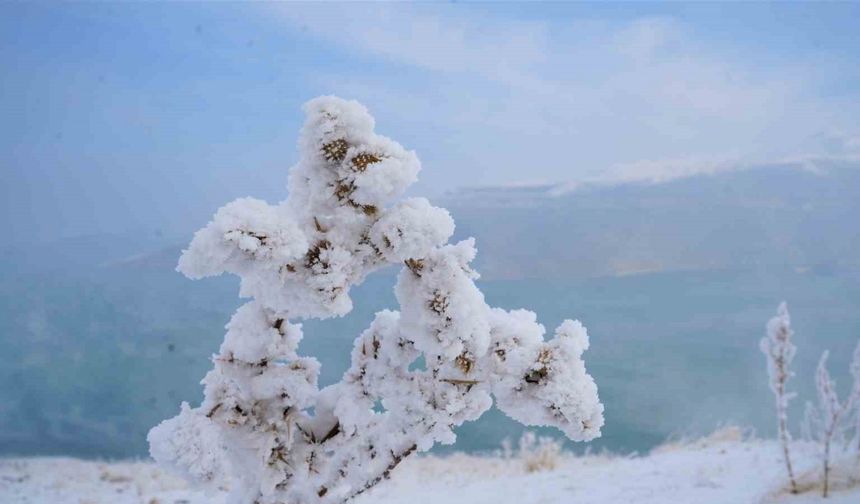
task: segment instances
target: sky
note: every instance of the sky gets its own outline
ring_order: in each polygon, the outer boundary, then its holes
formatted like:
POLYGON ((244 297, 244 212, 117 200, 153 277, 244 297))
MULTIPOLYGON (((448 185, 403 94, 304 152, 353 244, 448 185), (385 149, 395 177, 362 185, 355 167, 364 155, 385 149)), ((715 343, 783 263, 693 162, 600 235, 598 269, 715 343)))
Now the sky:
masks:
POLYGON ((424 168, 412 193, 433 196, 465 186, 557 182, 656 180, 732 166, 820 156, 860 156, 860 3, 746 4, 548 3, 495 4, 145 3, 0 4, 0 220, 6 240, 16 243, 98 233, 148 232, 182 236, 203 225, 219 206, 237 197, 253 196, 274 202, 284 198, 287 169, 297 161, 296 140, 302 121, 301 104, 314 96, 333 94, 362 101, 376 117, 378 131, 417 151, 424 168))

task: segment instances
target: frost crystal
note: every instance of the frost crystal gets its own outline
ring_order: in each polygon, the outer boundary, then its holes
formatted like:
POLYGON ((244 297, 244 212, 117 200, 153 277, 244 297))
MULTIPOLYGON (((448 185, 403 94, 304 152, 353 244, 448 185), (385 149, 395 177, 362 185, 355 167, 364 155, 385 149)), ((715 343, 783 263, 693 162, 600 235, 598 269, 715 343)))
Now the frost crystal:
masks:
POLYGON ((302 160, 290 171, 288 199, 274 206, 248 197, 225 205, 184 251, 177 269, 192 279, 229 272, 241 277, 241 295, 253 299, 234 314, 213 368, 203 380, 205 399, 198 409, 183 407, 180 415, 153 428, 149 437, 153 458, 200 484, 228 484, 233 504, 343 502, 383 481, 405 457, 455 439, 454 428, 485 413, 495 399, 500 409, 523 424, 556 426, 574 441, 597 438, 603 423, 603 406, 581 356, 588 347, 587 330, 578 322, 566 320, 548 342, 534 313, 523 310, 507 311, 489 307, 473 281, 479 276, 469 266, 476 253, 473 239, 447 245, 455 226, 448 212, 420 198, 392 202, 415 180, 420 167, 416 154, 373 132, 374 121, 362 104, 323 96, 305 104, 307 118, 299 144, 302 160), (319 362, 295 353, 303 332, 296 320, 342 316, 351 310, 350 288, 372 272, 391 263, 404 263, 395 288, 401 312, 384 310, 355 341, 351 366, 339 383, 318 389, 319 362))

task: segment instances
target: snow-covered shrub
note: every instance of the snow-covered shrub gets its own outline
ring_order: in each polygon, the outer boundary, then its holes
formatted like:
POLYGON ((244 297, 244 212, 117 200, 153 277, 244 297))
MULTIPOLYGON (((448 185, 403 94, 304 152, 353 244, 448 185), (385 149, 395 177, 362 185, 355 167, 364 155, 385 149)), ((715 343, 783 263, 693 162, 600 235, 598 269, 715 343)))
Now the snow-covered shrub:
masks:
MULTIPOLYGON (((822 460, 822 495, 827 498, 829 487, 829 481, 831 466, 831 453, 834 445, 845 438, 846 431, 845 418, 849 415, 860 395, 860 389, 857 384, 857 375, 855 375, 854 387, 845 402, 840 401, 836 389, 835 383, 831 378, 826 366, 829 352, 825 351, 821 357, 816 372, 816 388, 818 399, 818 406, 807 402, 804 421, 804 429, 812 439, 820 443, 822 460)), ((860 365, 858 359, 859 353, 855 351, 855 359, 851 366, 852 374, 860 365)))
POLYGON ((530 431, 526 431, 522 435, 519 441, 519 450, 518 455, 528 473, 543 471, 549 471, 558 467, 561 461, 562 453, 562 443, 558 440, 552 437, 546 436, 538 436, 534 433, 530 431))
POLYGON ((791 340, 793 333, 790 326, 790 317, 786 303, 779 304, 777 315, 769 320, 767 326, 767 334, 760 342, 760 349, 766 356, 767 367, 770 387, 775 396, 778 433, 781 446, 792 493, 797 493, 797 485, 793 470, 789 448, 791 436, 787 426, 787 409, 789 400, 793 398, 796 394, 787 392, 786 383, 793 374, 790 370, 790 364, 796 352, 796 348, 791 340))
POLYGON ((299 143, 301 159, 289 174, 289 198, 275 206, 248 197, 226 205, 195 237, 180 259, 178 270, 193 279, 228 272, 241 277, 240 295, 252 299, 233 315, 213 368, 203 380, 205 399, 197 409, 184 406, 180 415, 157 426, 148 434, 153 458, 203 486, 230 483, 231 502, 246 504, 343 502, 384 480, 404 458, 440 443, 454 443, 454 428, 483 414, 493 404, 523 424, 556 426, 574 441, 597 438, 603 423, 603 407, 581 357, 590 342, 581 323, 565 320, 548 342, 534 313, 523 310, 508 311, 489 307, 473 281, 479 276, 469 266, 476 253, 473 239, 447 244, 455 226, 448 212, 419 197, 392 203, 416 178, 420 166, 416 154, 373 132, 374 120, 360 103, 322 96, 305 104, 306 120, 299 143), (401 311, 381 311, 355 341, 351 366, 340 382, 318 389, 319 364, 316 359, 297 355, 302 319, 343 316, 351 310, 350 288, 382 266, 403 263, 395 290, 401 311))

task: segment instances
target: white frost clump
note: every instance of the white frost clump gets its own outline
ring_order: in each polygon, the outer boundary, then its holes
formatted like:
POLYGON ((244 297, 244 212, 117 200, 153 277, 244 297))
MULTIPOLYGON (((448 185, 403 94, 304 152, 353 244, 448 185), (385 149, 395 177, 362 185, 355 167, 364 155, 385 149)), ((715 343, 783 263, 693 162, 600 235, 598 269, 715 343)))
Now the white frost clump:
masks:
POLYGON ((425 198, 412 198, 404 201, 388 210, 372 227, 370 233, 371 240, 382 252, 386 260, 392 262, 401 262, 411 258, 418 257, 439 243, 443 243, 454 233, 454 223, 449 213, 444 209, 433 207, 425 198))
POLYGON ((179 268, 187 277, 195 279, 230 272, 241 276, 249 269, 269 266, 276 268, 284 263, 299 257, 307 250, 307 238, 282 208, 272 207, 263 201, 251 198, 241 198, 219 209, 211 223, 196 233, 191 245, 180 259, 179 268))
POLYGON ((177 267, 191 279, 228 272, 241 277, 241 295, 254 298, 234 314, 213 368, 203 380, 205 399, 199 408, 182 407, 181 413, 150 431, 151 454, 160 463, 201 484, 230 483, 232 504, 344 502, 383 481, 404 458, 437 444, 455 442, 454 427, 477 418, 496 402, 508 415, 528 425, 554 425, 576 441, 599 437, 604 415, 594 381, 586 371, 581 354, 589 347, 586 331, 579 322, 565 321, 548 342, 534 313, 525 310, 507 311, 489 307, 473 281, 479 276, 469 266, 476 253, 473 240, 447 245, 455 227, 449 213, 420 198, 391 202, 415 180, 420 164, 414 153, 373 132, 374 120, 360 103, 322 96, 305 105, 307 118, 299 144, 301 160, 290 172, 288 199, 274 206, 247 197, 227 205, 196 235, 177 267), (355 341, 351 366, 339 383, 318 389, 319 362, 295 353, 303 332, 296 320, 346 315, 352 308, 348 290, 375 270, 392 263, 404 263, 395 288, 401 312, 384 310, 355 341))
MULTIPOLYGON (((553 425, 562 430, 571 440, 590 440, 595 430, 603 425, 603 409, 598 398, 596 385, 586 371, 582 355, 589 345, 588 337, 585 329, 579 321, 566 320, 556 329, 554 338, 543 342, 543 328, 533 320, 534 314, 526 311, 532 318, 531 323, 540 328, 539 339, 533 340, 535 344, 511 346, 498 345, 495 354, 499 363, 498 380, 493 390, 499 408, 512 418, 527 425, 553 425), (512 362, 506 363, 509 355, 512 362)), ((501 331, 505 327, 503 319, 502 325, 495 327, 501 331)))
POLYGON ((216 426, 196 409, 192 410, 187 403, 183 402, 178 416, 163 422, 150 431, 148 437, 152 456, 164 466, 192 482, 200 485, 210 491, 216 490, 228 472, 225 450, 216 426))

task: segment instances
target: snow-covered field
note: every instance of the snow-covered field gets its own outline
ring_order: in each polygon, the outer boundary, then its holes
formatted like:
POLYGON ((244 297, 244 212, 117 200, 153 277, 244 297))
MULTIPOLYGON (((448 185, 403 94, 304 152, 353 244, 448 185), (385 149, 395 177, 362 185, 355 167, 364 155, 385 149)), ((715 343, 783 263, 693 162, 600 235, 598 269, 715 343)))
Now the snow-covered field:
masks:
MULTIPOLYGON (((436 504, 442 502, 448 504, 653 503, 716 503, 735 504, 769 502, 792 503, 827 502, 837 504, 860 503, 860 467, 856 460, 842 460, 831 483, 834 491, 826 501, 821 499, 816 483, 818 464, 815 446, 799 443, 793 446, 803 494, 794 497, 783 490, 784 475, 778 445, 774 441, 741 440, 736 430, 729 429, 695 442, 664 445, 645 457, 625 457, 602 455, 548 457, 538 460, 536 454, 507 457, 478 457, 459 454, 446 457, 427 456, 409 460, 396 470, 391 480, 355 500, 355 504, 436 504), (529 473, 526 465, 540 462, 554 467, 529 473)), ((225 494, 210 496, 188 489, 183 481, 165 473, 150 462, 95 462, 64 458, 32 458, 0 460, 0 501, 4 504, 32 503, 47 504, 221 504, 225 494)))

